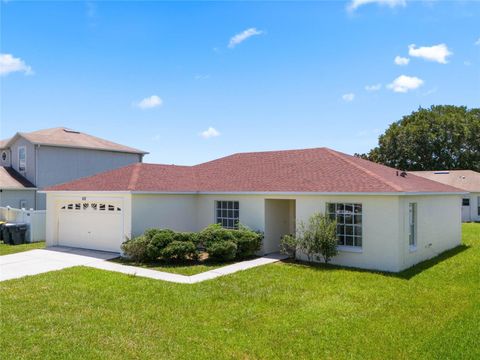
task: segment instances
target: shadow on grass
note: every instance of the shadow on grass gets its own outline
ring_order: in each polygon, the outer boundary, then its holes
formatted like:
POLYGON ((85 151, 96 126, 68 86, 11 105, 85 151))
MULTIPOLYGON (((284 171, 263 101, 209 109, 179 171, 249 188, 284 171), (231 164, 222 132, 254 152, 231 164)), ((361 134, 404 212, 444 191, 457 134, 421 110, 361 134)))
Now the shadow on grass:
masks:
POLYGON ((330 264, 318 263, 312 263, 296 260, 288 259, 281 262, 287 264, 307 267, 312 269, 325 271, 340 270, 375 274, 408 280, 428 269, 432 268, 439 263, 459 254, 470 248, 470 246, 462 244, 452 249, 445 251, 437 256, 419 263, 398 273, 364 269, 359 268, 342 266, 330 264))
POLYGON ((205 266, 214 268, 218 267, 225 266, 235 263, 237 261, 230 261, 204 260, 196 260, 174 261, 162 261, 136 262, 132 260, 122 257, 117 257, 117 258, 109 260, 123 265, 135 266, 147 268, 168 268, 172 269, 179 268, 191 267, 200 266, 205 266))

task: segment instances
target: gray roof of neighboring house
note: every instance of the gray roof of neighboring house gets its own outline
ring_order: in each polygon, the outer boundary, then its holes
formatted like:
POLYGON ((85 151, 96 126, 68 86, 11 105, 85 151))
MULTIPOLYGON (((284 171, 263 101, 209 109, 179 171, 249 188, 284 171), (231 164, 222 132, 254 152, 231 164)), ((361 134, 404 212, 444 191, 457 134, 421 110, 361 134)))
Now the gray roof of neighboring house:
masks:
POLYGON ((6 167, 0 166, 0 189, 26 190, 34 190, 35 186, 17 172, 11 167, 6 167))
POLYGON ((139 154, 149 154, 147 152, 119 144, 81 132, 62 127, 46 129, 27 133, 19 132, 11 138, 0 142, 0 148, 8 147, 12 141, 19 137, 22 137, 34 144, 62 147, 79 148, 98 150, 119 152, 139 154))
POLYGON ((7 138, 9 139, 0 140, 0 149, 2 149, 6 148, 6 147, 8 143, 11 139, 12 138, 7 138))
POLYGON ((470 170, 439 170, 437 171, 416 171, 408 172, 422 177, 442 183, 448 185, 467 191, 472 192, 480 192, 480 173, 470 170))

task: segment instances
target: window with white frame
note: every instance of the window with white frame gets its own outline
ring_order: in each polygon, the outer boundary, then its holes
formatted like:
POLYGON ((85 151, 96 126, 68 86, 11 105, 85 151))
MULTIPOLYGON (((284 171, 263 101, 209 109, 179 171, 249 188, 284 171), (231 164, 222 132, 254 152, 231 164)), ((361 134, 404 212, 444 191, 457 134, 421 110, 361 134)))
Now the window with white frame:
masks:
POLYGON ((222 227, 230 229, 238 229, 239 217, 239 201, 216 201, 216 223, 222 225, 222 227))
POLYGON ((20 146, 18 149, 18 170, 21 172, 25 172, 26 170, 26 147, 24 146, 20 146))
POLYGON ((346 203, 327 203, 327 213, 331 218, 337 222, 337 242, 339 246, 344 246, 361 248, 362 246, 362 204, 346 203))
POLYGON ((417 204, 415 203, 409 203, 409 245, 411 248, 415 248, 417 244, 417 231, 416 227, 417 221, 417 204))

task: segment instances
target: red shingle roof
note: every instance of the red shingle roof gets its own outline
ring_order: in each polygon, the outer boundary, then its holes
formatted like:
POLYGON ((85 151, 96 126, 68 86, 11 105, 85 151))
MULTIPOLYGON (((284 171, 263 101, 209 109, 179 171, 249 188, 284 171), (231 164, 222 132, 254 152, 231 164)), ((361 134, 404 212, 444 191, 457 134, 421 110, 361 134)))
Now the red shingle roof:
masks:
POLYGON ((78 191, 130 191, 175 192, 341 192, 349 193, 416 192, 461 192, 459 189, 410 174, 405 177, 399 176, 400 172, 395 169, 325 148, 313 149, 243 153, 236 154, 194 166, 159 165, 139 163, 67 183, 54 186, 47 189, 53 191, 67 190, 78 191))

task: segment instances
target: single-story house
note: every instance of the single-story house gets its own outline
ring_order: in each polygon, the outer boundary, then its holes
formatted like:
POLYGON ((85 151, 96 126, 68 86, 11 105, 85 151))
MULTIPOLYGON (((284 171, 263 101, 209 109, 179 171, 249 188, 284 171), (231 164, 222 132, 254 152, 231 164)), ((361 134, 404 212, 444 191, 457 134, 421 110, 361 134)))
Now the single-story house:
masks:
POLYGON ((445 184, 452 186, 465 191, 466 193, 461 200, 462 202, 462 222, 480 222, 480 173, 470 170, 442 170, 440 171, 419 171, 411 172, 416 175, 445 184))
POLYGON ((278 251, 282 235, 294 233, 299 222, 306 222, 314 212, 328 213, 336 217, 339 255, 332 262, 340 265, 397 272, 460 244, 461 234, 460 199, 464 193, 459 189, 326 148, 299 150, 241 153, 193 166, 182 166, 139 163, 59 185, 47 188, 47 214, 46 235, 47 245, 60 245, 120 252, 121 243, 126 239, 140 235, 148 228, 168 228, 180 231, 198 231, 212 223, 219 223, 228 228, 233 228, 238 221, 253 229, 262 231, 265 235, 261 252, 266 254, 278 251))

